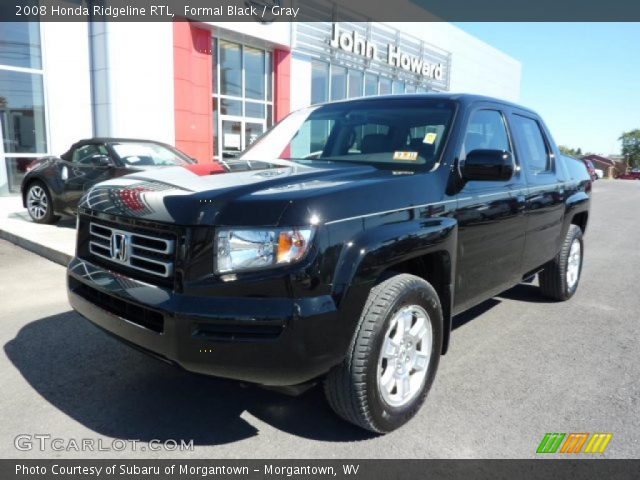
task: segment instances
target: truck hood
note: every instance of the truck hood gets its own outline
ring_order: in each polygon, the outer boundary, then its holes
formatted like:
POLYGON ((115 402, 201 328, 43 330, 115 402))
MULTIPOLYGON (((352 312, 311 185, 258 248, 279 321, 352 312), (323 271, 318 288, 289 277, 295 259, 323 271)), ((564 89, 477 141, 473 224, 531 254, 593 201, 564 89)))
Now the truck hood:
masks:
POLYGON ((410 205, 415 200, 409 197, 415 189, 395 185, 396 195, 389 195, 388 187, 380 186, 394 180, 393 185, 413 176, 413 172, 394 172, 365 165, 327 165, 324 161, 312 166, 300 165, 201 176, 181 167, 172 167, 143 171, 97 184, 81 200, 80 207, 108 214, 183 225, 235 225, 250 226, 307 225, 312 217, 317 221, 329 221, 341 218, 410 205))

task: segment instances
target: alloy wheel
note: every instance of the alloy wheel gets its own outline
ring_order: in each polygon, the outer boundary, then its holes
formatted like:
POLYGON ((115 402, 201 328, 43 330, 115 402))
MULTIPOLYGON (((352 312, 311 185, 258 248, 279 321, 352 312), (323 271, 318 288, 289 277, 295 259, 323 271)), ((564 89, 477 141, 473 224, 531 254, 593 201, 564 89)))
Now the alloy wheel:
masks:
POLYGON ((30 214, 34 219, 39 220, 45 217, 48 211, 48 198, 43 188, 38 185, 34 185, 29 190, 27 196, 27 207, 30 214))
POLYGON ((385 402, 393 407, 403 407, 412 401, 420 392, 425 380, 432 351, 432 341, 433 335, 431 323, 429 316, 423 308, 417 305, 410 305, 400 309, 393 317, 385 335, 379 357, 377 374, 378 388, 385 402))
POLYGON ((579 239, 575 238, 572 242, 569 253, 567 263, 567 274, 566 272, 567 285, 569 289, 573 288, 576 284, 579 278, 581 263, 581 245, 579 239))

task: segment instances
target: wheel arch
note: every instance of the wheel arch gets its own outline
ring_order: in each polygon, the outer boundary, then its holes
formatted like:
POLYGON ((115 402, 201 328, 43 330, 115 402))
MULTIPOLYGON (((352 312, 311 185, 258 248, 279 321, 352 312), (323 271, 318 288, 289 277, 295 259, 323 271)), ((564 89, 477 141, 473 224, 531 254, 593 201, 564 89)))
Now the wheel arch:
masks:
POLYGON ((582 230, 583 234, 586 232, 587 224, 588 222, 589 212, 585 210, 585 211, 578 212, 573 215, 570 223, 578 226, 582 230))
POLYGON ((57 193, 49 182, 42 176, 38 175, 39 176, 34 176, 25 180, 21 187, 21 194, 23 206, 25 208, 27 208, 26 201, 27 192, 31 186, 35 183, 39 183, 43 185, 47 190, 51 199, 53 212, 55 215, 59 210, 59 199, 57 193))
POLYGON ((405 273, 413 274, 429 282, 438 293, 443 311, 443 355, 447 351, 450 338, 453 297, 453 283, 456 261, 457 223, 454 219, 447 217, 437 217, 424 220, 418 220, 393 224, 387 224, 367 230, 362 230, 344 245, 336 267, 333 285, 333 295, 344 318, 350 319, 354 330, 371 288, 396 274, 405 273))
POLYGON ((25 178, 21 186, 21 195, 22 199, 23 207, 27 208, 26 199, 27 193, 30 187, 35 183, 42 183, 50 192, 50 188, 48 185, 43 179, 38 176, 32 176, 29 178, 25 178))

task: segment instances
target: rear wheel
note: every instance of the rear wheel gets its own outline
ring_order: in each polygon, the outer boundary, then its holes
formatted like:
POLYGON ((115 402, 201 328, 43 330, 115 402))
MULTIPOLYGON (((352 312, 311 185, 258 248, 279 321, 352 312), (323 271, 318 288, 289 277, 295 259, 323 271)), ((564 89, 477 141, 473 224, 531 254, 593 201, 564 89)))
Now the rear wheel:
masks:
POLYGON ((543 294, 550 298, 561 301, 567 300, 575 294, 578 286, 582 269, 584 247, 582 230, 576 225, 570 225, 560 251, 556 257, 549 263, 539 275, 540 288, 543 294))
POLYGON ((330 372, 325 381, 325 391, 329 403, 336 413, 348 421, 373 432, 385 433, 400 427, 415 415, 423 403, 435 376, 442 347, 442 311, 437 293, 429 283, 413 275, 401 274, 388 279, 372 289, 362 314, 350 349, 343 363, 330 372))
POLYGON ((52 224, 57 222, 61 218, 53 214, 53 206, 51 196, 46 186, 40 182, 34 182, 29 185, 26 195, 26 201, 28 213, 34 222, 44 224, 52 224))

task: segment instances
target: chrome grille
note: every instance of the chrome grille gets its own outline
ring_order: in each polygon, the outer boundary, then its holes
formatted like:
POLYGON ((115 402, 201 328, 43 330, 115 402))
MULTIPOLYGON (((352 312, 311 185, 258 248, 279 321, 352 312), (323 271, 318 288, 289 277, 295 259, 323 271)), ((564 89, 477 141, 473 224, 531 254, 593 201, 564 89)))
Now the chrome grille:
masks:
POLYGON ((175 240, 163 238, 115 228, 105 225, 91 222, 90 225, 89 252, 93 255, 117 264, 152 275, 167 278, 173 274, 173 256, 175 249, 175 240))

